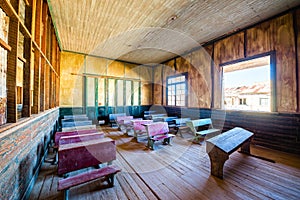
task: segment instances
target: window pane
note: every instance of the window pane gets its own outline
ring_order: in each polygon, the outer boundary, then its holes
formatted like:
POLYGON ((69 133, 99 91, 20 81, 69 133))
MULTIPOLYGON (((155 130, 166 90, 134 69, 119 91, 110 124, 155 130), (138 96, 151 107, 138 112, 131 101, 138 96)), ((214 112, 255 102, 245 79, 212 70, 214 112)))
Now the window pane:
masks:
POLYGON ((99 78, 98 81, 98 106, 104 106, 105 104, 105 82, 103 78, 99 78))
POLYGON ((113 79, 109 79, 108 82, 108 106, 115 106, 115 80, 113 79))
POLYGON ((133 105, 139 105, 139 88, 140 90, 139 86, 139 82, 133 82, 133 105))
POLYGON ((94 82, 94 78, 88 77, 87 78, 87 106, 93 106, 95 105, 94 101, 95 103, 95 91, 94 82))
POLYGON ((117 106, 123 106, 124 104, 124 86, 123 88, 124 81, 122 80, 117 80, 117 106))
POLYGON ((224 93, 223 91, 224 107, 225 109, 240 110, 263 111, 271 111, 271 96, 270 65, 270 55, 265 57, 259 58, 230 65, 223 67, 223 83, 224 93))
POLYGON ((130 81, 126 81, 126 104, 127 106, 131 105, 132 90, 132 85, 131 87, 132 83, 131 85, 132 82, 130 81))

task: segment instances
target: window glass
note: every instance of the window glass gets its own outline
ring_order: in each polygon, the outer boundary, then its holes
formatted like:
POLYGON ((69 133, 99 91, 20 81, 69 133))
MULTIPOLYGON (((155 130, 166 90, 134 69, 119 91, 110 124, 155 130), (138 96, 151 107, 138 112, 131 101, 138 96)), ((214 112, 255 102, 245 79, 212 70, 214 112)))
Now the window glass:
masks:
POLYGON ((227 65, 223 67, 223 91, 224 107, 225 109, 238 110, 263 111, 271 111, 271 85, 270 76, 271 78, 270 69, 270 56, 266 56, 259 58, 250 60, 237 63, 231 65, 227 65))
POLYGON ((186 96, 187 92, 186 90, 187 78, 187 74, 180 74, 180 75, 169 77, 167 79, 167 105, 174 106, 186 106, 186 96))

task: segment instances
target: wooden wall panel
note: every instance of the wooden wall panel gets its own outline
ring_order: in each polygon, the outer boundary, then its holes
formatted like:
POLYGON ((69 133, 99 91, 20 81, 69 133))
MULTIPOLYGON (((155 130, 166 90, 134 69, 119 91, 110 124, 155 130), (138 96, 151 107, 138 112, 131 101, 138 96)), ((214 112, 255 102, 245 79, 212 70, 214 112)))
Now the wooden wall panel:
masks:
POLYGON ((101 58, 90 56, 86 56, 85 67, 85 72, 90 74, 105 75, 107 74, 107 59, 101 58))
POLYGON ((273 29, 274 47, 276 51, 276 64, 277 98, 277 110, 280 112, 297 112, 297 107, 296 82, 296 69, 295 40, 293 28, 293 19, 292 14, 288 14, 274 19, 272 22, 273 29))
POLYGON ((142 82, 141 85, 141 105, 151 105, 153 104, 152 97, 153 96, 152 93, 152 83, 148 82, 142 82))
POLYGON ((82 106, 82 98, 83 80, 82 76, 71 75, 71 73, 75 73, 82 74, 84 69, 84 56, 82 55, 64 52, 62 52, 61 55, 61 63, 60 72, 61 76, 60 81, 60 106, 82 106))
POLYGON ((139 69, 138 65, 132 64, 130 64, 126 63, 125 66, 125 77, 128 78, 135 78, 135 79, 139 78, 139 69))
POLYGON ((194 106, 195 102, 196 101, 190 102, 189 106, 192 107, 210 108, 211 104, 211 90, 212 86, 211 77, 211 66, 212 60, 211 56, 212 50, 212 46, 210 46, 206 48, 202 48, 196 51, 191 54, 191 63, 193 67, 193 71, 189 72, 189 78, 191 82, 190 83, 189 93, 190 95, 193 90, 196 95, 198 104, 194 106))
POLYGON ((267 52, 274 50, 274 46, 272 40, 272 38, 271 21, 267 21, 247 30, 246 29, 246 34, 247 46, 246 53, 248 57, 267 52))
POLYGON ((109 61, 107 71, 107 75, 111 76, 120 77, 124 77, 125 72, 125 68, 124 63, 116 61, 109 61))
POLYGON ((215 56, 215 60, 216 64, 220 64, 225 63, 230 61, 239 59, 244 58, 244 32, 240 32, 217 42, 215 44, 214 48, 215 56))
POLYGON ((162 73, 163 65, 159 65, 155 67, 154 66, 153 73, 154 74, 153 81, 154 85, 153 86, 153 104, 158 105, 162 105, 162 73))
POLYGON ((167 105, 166 100, 166 95, 167 77, 170 76, 174 75, 176 74, 175 69, 175 60, 173 59, 163 64, 163 70, 162 75, 163 73, 162 80, 163 81, 162 84, 163 100, 163 105, 167 105))
POLYGON ((153 80, 153 69, 152 67, 144 66, 141 65, 137 68, 139 68, 140 77, 141 81, 151 82, 152 84, 153 80))
POLYGON ((296 29, 297 37, 296 35, 297 41, 297 63, 296 63, 297 65, 298 83, 297 82, 298 95, 297 99, 298 103, 298 107, 297 111, 300 112, 300 9, 298 9, 295 14, 296 15, 294 19, 296 19, 296 26, 295 26, 297 30, 296 29))

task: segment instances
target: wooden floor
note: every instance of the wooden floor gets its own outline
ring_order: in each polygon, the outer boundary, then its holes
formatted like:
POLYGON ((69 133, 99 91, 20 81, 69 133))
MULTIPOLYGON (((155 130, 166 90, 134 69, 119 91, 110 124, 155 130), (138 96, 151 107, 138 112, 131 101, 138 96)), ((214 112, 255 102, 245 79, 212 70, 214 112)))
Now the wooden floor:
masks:
MULTIPOLYGON (((157 141, 155 151, 148 150, 145 146, 147 140, 140 138, 139 144, 131 137, 125 136, 120 132, 115 129, 107 127, 101 127, 107 134, 107 136, 117 141, 117 160, 112 163, 118 165, 123 171, 117 174, 114 188, 108 188, 106 182, 94 181, 75 187, 70 190, 70 199, 103 199, 107 200, 118 199, 180 199, 184 200, 203 199, 300 199, 300 157, 288 154, 257 147, 251 146, 251 153, 257 156, 248 156, 235 151, 226 162, 224 168, 224 179, 222 180, 210 175, 210 163, 209 158, 205 151, 205 145, 193 144, 187 140, 191 137, 188 133, 184 134, 184 138, 177 136, 174 138, 172 146, 168 145, 161 145, 157 141), (276 161, 272 162, 257 157, 260 157, 276 161)), ((45 161, 30 196, 30 199, 63 199, 63 193, 57 191, 57 182, 61 177, 57 177, 57 167, 46 161, 45 161)), ((53 153, 49 153, 47 160, 53 157, 53 153)))

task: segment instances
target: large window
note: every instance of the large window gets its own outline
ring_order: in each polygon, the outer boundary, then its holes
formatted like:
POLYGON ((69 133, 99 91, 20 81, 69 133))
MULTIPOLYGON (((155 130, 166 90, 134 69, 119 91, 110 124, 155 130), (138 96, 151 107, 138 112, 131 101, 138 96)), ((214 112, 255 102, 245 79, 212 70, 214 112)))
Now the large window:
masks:
POLYGON ((123 106, 140 105, 140 83, 141 82, 132 80, 114 79, 108 79, 108 106, 123 106))
POLYGON ((171 76, 167 77, 167 105, 172 106, 186 106, 187 102, 187 73, 182 74, 173 76, 171 76))
POLYGON ((271 66, 271 55, 266 56, 223 66, 223 109, 238 110, 261 111, 272 111, 272 95, 275 89, 272 89, 271 82, 272 73, 271 66))

